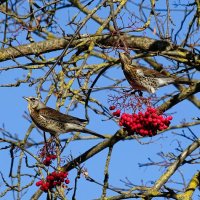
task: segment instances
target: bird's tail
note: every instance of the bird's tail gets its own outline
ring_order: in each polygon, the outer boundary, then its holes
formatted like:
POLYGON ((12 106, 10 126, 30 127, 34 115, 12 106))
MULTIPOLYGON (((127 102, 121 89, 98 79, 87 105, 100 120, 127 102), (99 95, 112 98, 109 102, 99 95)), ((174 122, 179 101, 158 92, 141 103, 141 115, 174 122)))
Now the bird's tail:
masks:
POLYGON ((93 135, 100 138, 105 139, 106 137, 93 131, 86 128, 83 128, 81 131, 81 132, 93 135))
POLYGON ((158 79, 158 80, 161 86, 162 85, 166 85, 175 83, 176 84, 183 84, 192 85, 190 84, 195 83, 185 78, 181 78, 171 77, 167 77, 165 78, 164 79, 162 78, 158 79))
POLYGON ((167 78, 158 78, 157 80, 159 83, 160 88, 162 86, 164 86, 175 82, 174 78, 170 77, 165 77, 167 78))
POLYGON ((185 78, 176 78, 175 81, 175 83, 180 84, 185 84, 190 85, 194 83, 194 82, 189 80, 185 78))

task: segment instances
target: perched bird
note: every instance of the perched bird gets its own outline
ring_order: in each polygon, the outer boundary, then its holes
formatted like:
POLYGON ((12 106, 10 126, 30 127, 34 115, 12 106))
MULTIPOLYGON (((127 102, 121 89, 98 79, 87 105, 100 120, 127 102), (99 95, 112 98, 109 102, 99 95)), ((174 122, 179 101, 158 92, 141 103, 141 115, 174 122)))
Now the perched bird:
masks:
POLYGON ((156 90, 161 87, 166 85, 175 83, 182 84, 191 84, 191 81, 183 80, 180 79, 180 78, 169 76, 167 76, 155 70, 147 68, 146 67, 133 65, 129 56, 124 53, 120 53, 119 56, 120 56, 120 60, 122 65, 122 69, 127 80, 134 90, 135 89, 140 90, 147 91, 150 93, 155 93, 156 90))
POLYGON ((28 108, 31 118, 37 127, 46 132, 48 132, 53 136, 55 136, 60 133, 65 133, 75 131, 79 131, 84 133, 88 133, 95 136, 102 138, 106 138, 105 137, 88 129, 83 126, 87 124, 87 120, 78 118, 68 115, 62 113, 56 110, 46 106, 46 105, 37 98, 35 97, 23 97, 24 99, 28 101, 28 108))

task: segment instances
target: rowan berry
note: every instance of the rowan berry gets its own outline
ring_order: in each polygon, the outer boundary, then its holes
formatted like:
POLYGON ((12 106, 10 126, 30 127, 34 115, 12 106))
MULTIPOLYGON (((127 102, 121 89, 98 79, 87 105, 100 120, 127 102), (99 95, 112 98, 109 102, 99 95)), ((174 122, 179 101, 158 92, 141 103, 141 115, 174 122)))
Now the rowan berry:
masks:
POLYGON ((45 166, 49 166, 51 163, 51 159, 50 161, 46 159, 43 161, 43 163, 45 166))
POLYGON ((114 112, 113 111, 113 116, 119 117, 121 112, 122 111, 118 110, 114 112))
POLYGON ((51 175, 48 175, 46 178, 46 180, 51 181, 55 179, 55 177, 51 175))
POLYGON ((68 180, 67 178, 65 181, 66 184, 69 184, 70 182, 69 178, 68 180))
POLYGON ((53 160, 57 158, 57 155, 52 155, 54 154, 50 155, 49 155, 52 160, 53 158, 53 160))
POLYGON ((115 110, 116 107, 113 105, 109 107, 109 110, 115 110))
POLYGON ((41 179, 40 181, 38 181, 36 182, 36 186, 41 186, 43 182, 41 179))

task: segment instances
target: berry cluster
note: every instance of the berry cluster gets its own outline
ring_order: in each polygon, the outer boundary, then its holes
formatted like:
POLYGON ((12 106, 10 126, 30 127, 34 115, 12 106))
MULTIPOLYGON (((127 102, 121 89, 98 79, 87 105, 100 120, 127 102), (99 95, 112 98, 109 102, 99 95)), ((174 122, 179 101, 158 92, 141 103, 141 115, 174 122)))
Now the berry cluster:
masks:
POLYGON ((52 154, 48 155, 47 155, 43 161, 43 163, 45 166, 49 166, 52 162, 52 160, 54 160, 58 157, 56 155, 52 154))
POLYGON ((130 134, 136 133, 142 136, 152 136, 157 134, 157 131, 161 131, 167 129, 169 126, 172 119, 172 116, 165 117, 161 115, 158 115, 157 111, 156 109, 152 107, 148 107, 145 113, 140 112, 137 114, 133 114, 123 113, 120 118, 119 121, 119 125, 125 127, 129 133, 130 134))
POLYGON ((69 184, 70 181, 69 180, 67 177, 68 176, 68 172, 57 172, 55 171, 51 173, 46 177, 46 180, 41 180, 37 182, 36 181, 36 186, 40 187, 41 190, 45 192, 54 188, 57 186, 59 186, 63 183, 69 184))

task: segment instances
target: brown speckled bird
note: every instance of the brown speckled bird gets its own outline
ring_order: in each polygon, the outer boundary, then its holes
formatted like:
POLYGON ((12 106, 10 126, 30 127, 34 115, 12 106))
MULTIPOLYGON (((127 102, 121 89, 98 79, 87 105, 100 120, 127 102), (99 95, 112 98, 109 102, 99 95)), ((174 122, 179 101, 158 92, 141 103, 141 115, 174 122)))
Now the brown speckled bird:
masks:
POLYGON ((120 60, 122 65, 122 69, 127 80, 132 87, 134 89, 139 90, 146 91, 150 93, 155 93, 156 90, 161 87, 167 85, 175 83, 182 84, 191 84, 191 81, 182 80, 178 78, 174 77, 167 76, 155 70, 140 66, 133 65, 129 56, 124 53, 120 53, 119 56, 120 56, 120 60))
POLYGON ((46 106, 46 105, 37 98, 35 97, 22 97, 28 101, 28 108, 31 118, 37 127, 46 132, 48 132, 53 136, 54 136, 60 133, 65 133, 70 132, 77 131, 90 134, 101 138, 105 138, 105 137, 88 129, 83 126, 87 124, 87 120, 78 118, 68 115, 62 113, 56 110, 46 106))

